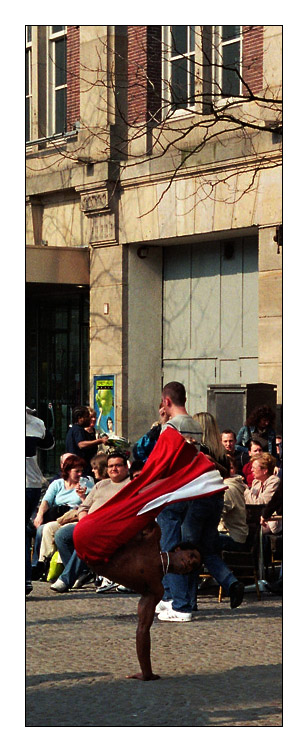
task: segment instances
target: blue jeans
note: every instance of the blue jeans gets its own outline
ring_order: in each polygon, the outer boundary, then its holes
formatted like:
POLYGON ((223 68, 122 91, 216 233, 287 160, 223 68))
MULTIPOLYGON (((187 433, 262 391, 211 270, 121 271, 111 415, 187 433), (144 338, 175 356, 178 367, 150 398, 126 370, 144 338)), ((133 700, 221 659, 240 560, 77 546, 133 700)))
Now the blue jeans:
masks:
MULTIPOLYGON (((182 501, 167 506, 157 517, 157 521, 161 529, 161 536, 160 545, 162 551, 170 551, 174 546, 182 541, 182 525, 190 503, 182 501)), ((173 609, 177 611, 187 612, 191 612, 191 601, 189 587, 188 575, 174 574, 169 573, 163 578, 162 583, 164 587, 164 593, 163 600, 173 600, 173 609)))
MULTIPOLYGON (((182 528, 182 535, 183 541, 191 541, 198 545, 201 550, 202 560, 208 571, 217 582, 228 594, 231 585, 238 581, 224 562, 219 555, 220 548, 219 543, 219 534, 217 529, 220 520, 223 507, 224 497, 224 493, 220 493, 190 502, 189 507, 182 528)), ((191 604, 196 605, 198 581, 198 573, 194 572, 188 575, 190 584, 191 604)))
POLYGON ((27 526, 33 513, 37 506, 40 498, 41 490, 40 488, 26 488, 26 503, 25 522, 26 526, 25 549, 25 572, 26 582, 31 582, 31 556, 30 552, 31 544, 31 535, 27 529, 27 526))
MULTIPOLYGON (((161 550, 169 550, 180 541, 196 544, 201 549, 202 560, 209 572, 228 594, 231 583, 238 581, 217 553, 219 549, 219 536, 217 528, 220 520, 223 506, 223 494, 217 494, 194 501, 177 503, 165 508, 157 518, 162 531, 161 550)), ((199 571, 185 575, 169 574, 164 577, 163 582, 165 591, 163 599, 173 601, 173 609, 177 611, 190 612, 196 607, 199 571)))
POLYGON ((64 569, 60 575, 60 579, 63 580, 67 587, 71 588, 80 575, 89 571, 85 563, 78 557, 74 548, 73 537, 73 532, 75 527, 75 523, 68 523, 56 531, 55 536, 55 543, 64 565, 64 569))
POLYGON ((38 564, 40 551, 40 546, 41 546, 44 524, 43 524, 37 528, 35 537, 34 548, 32 558, 32 567, 36 566, 38 564))

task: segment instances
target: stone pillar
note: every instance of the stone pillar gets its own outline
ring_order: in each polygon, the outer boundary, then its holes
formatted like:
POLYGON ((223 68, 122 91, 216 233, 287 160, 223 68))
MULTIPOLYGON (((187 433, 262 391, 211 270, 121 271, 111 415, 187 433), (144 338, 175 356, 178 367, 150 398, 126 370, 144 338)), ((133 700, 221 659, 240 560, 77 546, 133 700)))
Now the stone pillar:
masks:
POLYGON ((132 443, 150 429, 153 422, 158 419, 158 408, 161 396, 162 376, 162 248, 155 246, 137 245, 128 247, 128 304, 127 313, 128 351, 127 392, 129 437, 132 443))
POLYGON ((259 382, 277 384, 277 402, 281 404, 282 396, 282 386, 281 382, 282 376, 282 249, 275 240, 276 232, 276 225, 268 225, 259 228, 259 382))
POLYGON ((126 405, 123 413, 123 403, 127 393, 126 376, 127 370, 125 338, 125 327, 123 327, 123 312, 126 308, 125 302, 127 290, 127 283, 125 259, 125 253, 122 246, 118 244, 116 213, 112 198, 112 185, 92 186, 88 189, 80 188, 81 200, 81 209, 86 215, 91 223, 89 235, 90 261, 90 395, 93 400, 93 376, 114 374, 116 378, 115 411, 115 426, 117 434, 124 436, 127 432, 127 416, 126 405))

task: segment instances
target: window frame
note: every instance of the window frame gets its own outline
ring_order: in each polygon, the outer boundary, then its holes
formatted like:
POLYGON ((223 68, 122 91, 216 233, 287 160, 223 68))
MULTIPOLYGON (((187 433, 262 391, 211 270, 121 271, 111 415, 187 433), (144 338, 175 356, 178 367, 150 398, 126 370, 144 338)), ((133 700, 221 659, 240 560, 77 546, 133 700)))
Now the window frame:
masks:
POLYGON ((213 27, 213 44, 214 52, 212 69, 212 91, 213 99, 216 103, 223 105, 227 103, 237 103, 242 96, 242 80, 241 80, 243 64, 243 27, 241 24, 239 35, 235 36, 230 39, 223 41, 222 25, 213 27), (223 65, 223 50, 235 42, 240 42, 239 65, 239 91, 237 94, 225 95, 223 93, 223 65))
MULTIPOLYGON (((55 32, 52 31, 52 26, 47 26, 47 37, 47 68, 48 86, 47 109, 47 137, 56 136, 61 136, 67 132, 67 121, 65 124, 65 129, 61 131, 56 131, 56 92, 65 89, 67 93, 67 67, 66 70, 66 81, 64 84, 56 85, 56 44, 59 39, 67 39, 67 26, 63 26, 62 30, 55 32)), ((67 63, 67 47, 66 49, 66 65, 67 63)), ((66 102, 66 112, 67 110, 67 100, 66 102)))
POLYGON ((181 118, 190 116, 196 112, 196 29, 200 28, 193 25, 194 33, 194 49, 190 49, 190 37, 192 25, 185 26, 187 30, 186 37, 186 53, 172 54, 172 25, 167 26, 162 26, 162 114, 164 118, 181 118), (176 107, 172 102, 171 94, 172 70, 172 62, 185 57, 189 62, 187 73, 187 98, 188 102, 187 107, 176 107), (191 74, 191 61, 193 61, 194 71, 194 103, 189 105, 191 74))
POLYGON ((32 26, 26 25, 26 74, 28 70, 28 92, 26 88, 26 104, 28 100, 28 107, 29 121, 27 121, 27 108, 25 114, 26 136, 26 143, 30 143, 32 135, 32 57, 33 53, 32 42, 32 26), (29 137, 27 140, 27 128, 29 128, 29 137), (28 33, 31 28, 31 34, 28 33))

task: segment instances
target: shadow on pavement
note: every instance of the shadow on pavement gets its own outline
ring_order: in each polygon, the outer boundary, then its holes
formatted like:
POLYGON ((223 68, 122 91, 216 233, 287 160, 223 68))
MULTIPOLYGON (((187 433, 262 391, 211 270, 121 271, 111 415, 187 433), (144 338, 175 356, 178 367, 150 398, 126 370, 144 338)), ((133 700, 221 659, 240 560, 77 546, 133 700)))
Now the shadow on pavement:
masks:
POLYGON ((111 677, 102 680, 104 674, 88 671, 40 675, 34 678, 27 692, 26 713, 26 726, 101 727, 157 727, 240 726, 281 726, 281 665, 266 665, 242 666, 214 673, 214 654, 213 667, 208 673, 189 675, 180 672, 175 676, 161 676, 161 681, 145 682, 124 679, 116 680, 111 677))

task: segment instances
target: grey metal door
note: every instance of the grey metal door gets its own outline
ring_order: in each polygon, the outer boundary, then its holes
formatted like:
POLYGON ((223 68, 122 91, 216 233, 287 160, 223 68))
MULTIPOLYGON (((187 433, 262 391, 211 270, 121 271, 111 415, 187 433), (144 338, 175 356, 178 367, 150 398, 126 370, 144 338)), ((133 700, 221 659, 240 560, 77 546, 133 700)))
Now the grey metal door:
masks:
POLYGON ((178 380, 185 384, 188 396, 188 408, 190 413, 206 409, 207 384, 217 383, 258 382, 258 259, 257 236, 232 239, 232 247, 223 241, 164 248, 163 332, 163 381, 178 380))

